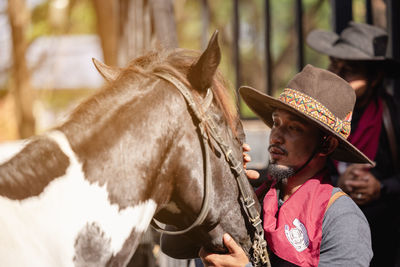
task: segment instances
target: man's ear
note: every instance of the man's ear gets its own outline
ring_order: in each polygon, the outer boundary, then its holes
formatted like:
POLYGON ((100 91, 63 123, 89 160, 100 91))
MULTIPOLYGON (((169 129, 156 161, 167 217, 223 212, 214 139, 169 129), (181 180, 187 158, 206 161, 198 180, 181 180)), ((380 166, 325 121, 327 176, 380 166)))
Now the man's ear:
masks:
POLYGON ((329 136, 324 137, 323 143, 321 144, 320 155, 324 156, 328 156, 329 155, 338 147, 339 143, 338 139, 331 135, 327 135, 329 136))

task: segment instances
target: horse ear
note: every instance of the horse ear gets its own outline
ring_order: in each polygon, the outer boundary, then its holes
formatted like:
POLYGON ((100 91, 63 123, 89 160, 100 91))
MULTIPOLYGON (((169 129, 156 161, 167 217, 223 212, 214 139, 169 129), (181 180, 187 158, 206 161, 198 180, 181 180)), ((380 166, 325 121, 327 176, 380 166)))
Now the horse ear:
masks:
POLYGON ((221 59, 221 55, 220 48, 218 42, 218 31, 216 30, 212 36, 205 51, 201 55, 196 62, 192 64, 187 75, 188 80, 195 89, 200 90, 205 92, 210 87, 212 83, 213 77, 219 64, 221 59))
POLYGON ((121 69, 117 67, 111 67, 99 61, 94 58, 92 58, 92 60, 95 66, 98 71, 107 82, 110 82, 116 80, 119 75, 120 75, 121 69))

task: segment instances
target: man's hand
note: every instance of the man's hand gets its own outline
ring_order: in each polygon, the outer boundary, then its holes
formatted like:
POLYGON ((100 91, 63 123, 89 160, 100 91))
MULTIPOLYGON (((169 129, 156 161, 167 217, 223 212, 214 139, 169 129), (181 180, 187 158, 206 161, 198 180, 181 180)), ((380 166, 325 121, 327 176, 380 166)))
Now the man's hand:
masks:
POLYGON ((205 267, 244 267, 249 261, 245 253, 241 247, 233 240, 229 234, 224 234, 223 241, 229 252, 228 254, 215 254, 206 252, 202 247, 200 251, 199 255, 205 267))
POLYGON ((355 180, 348 181, 348 185, 352 187, 353 191, 351 194, 352 199, 359 205, 363 205, 368 203, 379 198, 380 194, 381 185, 379 181, 375 178, 371 172, 366 170, 361 171, 357 172, 357 179, 355 180))
POLYGON ((243 144, 242 148, 243 148, 243 156, 244 168, 246 172, 247 177, 250 179, 258 179, 260 175, 259 174, 257 171, 253 170, 247 170, 247 163, 251 161, 251 157, 245 152, 247 152, 251 150, 250 146, 247 144, 243 144))
POLYGON ((338 186, 343 189, 346 193, 350 195, 353 200, 359 205, 366 204, 380 197, 380 182, 373 175, 369 170, 370 166, 367 164, 351 164, 346 170, 339 179, 338 186))

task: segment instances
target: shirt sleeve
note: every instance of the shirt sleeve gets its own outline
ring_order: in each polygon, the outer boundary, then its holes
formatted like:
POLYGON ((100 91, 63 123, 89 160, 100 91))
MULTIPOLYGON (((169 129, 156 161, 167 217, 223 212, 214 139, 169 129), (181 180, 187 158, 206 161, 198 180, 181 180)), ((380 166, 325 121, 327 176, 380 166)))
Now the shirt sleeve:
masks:
POLYGON ((342 196, 337 199, 329 208, 326 212, 324 217, 322 229, 322 237, 320 253, 319 267, 332 266, 369 266, 373 254, 371 244, 371 235, 368 223, 363 213, 350 197, 346 196, 342 196))

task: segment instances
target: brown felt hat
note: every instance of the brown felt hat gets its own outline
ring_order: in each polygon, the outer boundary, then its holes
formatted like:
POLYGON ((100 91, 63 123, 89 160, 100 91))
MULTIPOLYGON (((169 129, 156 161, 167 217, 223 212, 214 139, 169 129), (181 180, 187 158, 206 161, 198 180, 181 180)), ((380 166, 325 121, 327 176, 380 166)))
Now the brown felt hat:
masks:
POLYGON ((247 86, 241 87, 239 91, 242 98, 253 111, 270 127, 273 125, 272 114, 275 109, 285 109, 311 122, 323 131, 336 137, 339 141, 339 145, 330 157, 339 161, 358 163, 369 163, 375 165, 371 160, 354 146, 347 141, 351 127, 351 118, 356 98, 354 91, 350 85, 344 80, 338 76, 326 70, 308 65, 290 81, 278 98, 271 97, 247 86))

